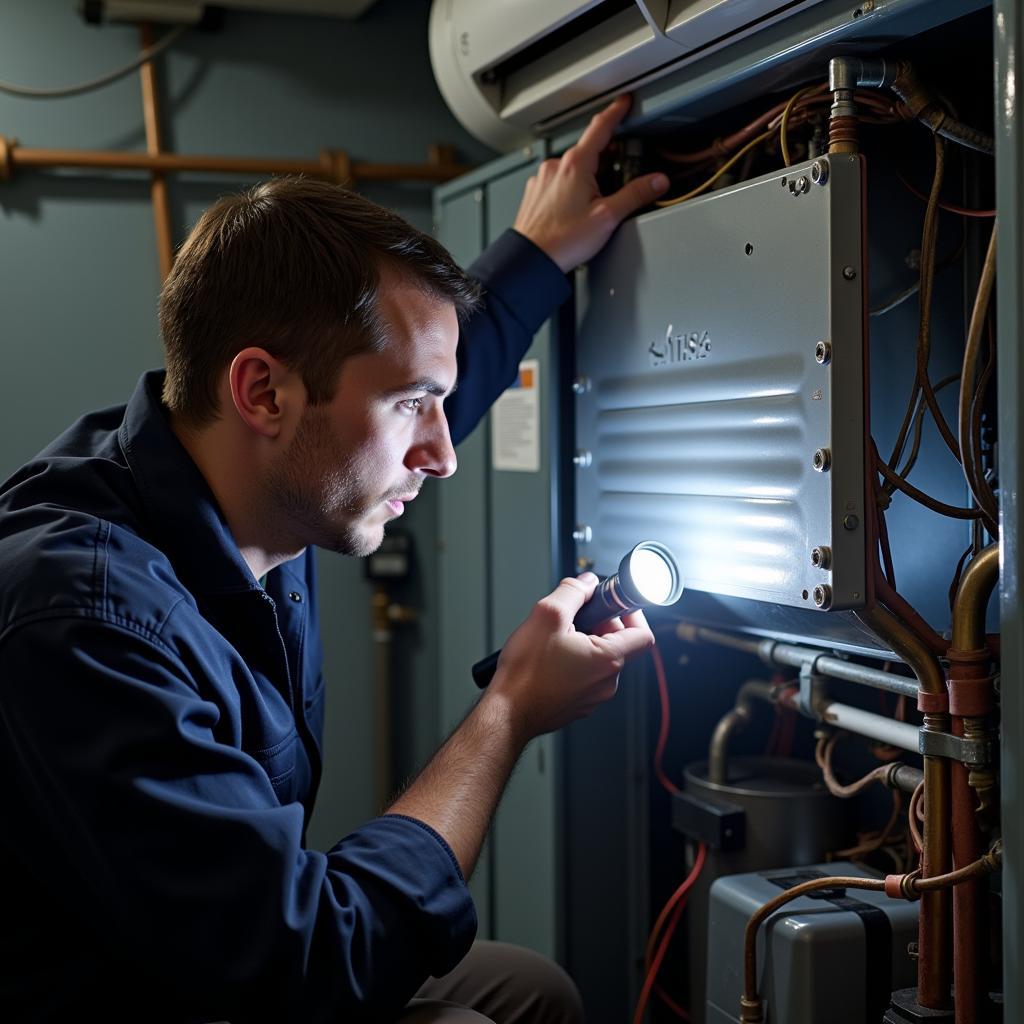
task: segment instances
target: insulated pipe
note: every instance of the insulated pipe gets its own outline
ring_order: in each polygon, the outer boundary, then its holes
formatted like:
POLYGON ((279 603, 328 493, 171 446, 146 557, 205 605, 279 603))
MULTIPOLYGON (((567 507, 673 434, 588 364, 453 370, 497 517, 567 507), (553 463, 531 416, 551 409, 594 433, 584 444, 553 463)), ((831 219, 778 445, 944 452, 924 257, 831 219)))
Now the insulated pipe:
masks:
POLYGON ((740 731, 749 723, 753 713, 753 703, 755 699, 770 703, 773 702, 773 691, 770 684, 760 680, 753 679, 744 682, 738 691, 734 706, 718 723, 714 731, 709 747, 708 766, 708 778, 711 783, 723 785, 727 782, 727 764, 728 744, 731 737, 735 732, 740 731))
MULTIPOLYGON (((953 608, 953 637, 949 652, 952 729, 955 734, 980 738, 986 735, 985 716, 991 712, 994 701, 989 673, 990 656, 985 644, 985 620, 988 603, 999 575, 999 544, 992 544, 973 559, 964 572, 953 608)), ((956 888, 953 897, 954 1003, 956 1024, 976 1024, 981 1019, 983 994, 986 988, 982 974, 981 938, 985 916, 982 886, 980 880, 971 880, 956 888)), ((976 813, 977 800, 971 781, 988 780, 993 787, 991 766, 954 763, 952 767, 952 835, 954 868, 974 863, 980 855, 982 840, 976 813)))
MULTIPOLYGON (((949 729, 948 699, 942 670, 935 656, 917 636, 879 604, 861 613, 862 620, 912 668, 920 683, 918 707, 924 713, 924 731, 945 731, 949 729)), ((919 918, 918 1004, 930 1009, 944 1009, 949 1007, 952 976, 951 951, 949 940, 950 898, 947 890, 939 890, 922 895, 919 918)), ((945 875, 950 868, 950 798, 948 765, 942 757, 926 755, 924 759, 924 803, 925 809, 924 842, 921 864, 924 877, 945 875)))
POLYGON ((824 722, 837 728, 869 737, 886 744, 917 753, 919 752, 919 730, 916 726, 836 702, 825 702, 816 710, 824 722))

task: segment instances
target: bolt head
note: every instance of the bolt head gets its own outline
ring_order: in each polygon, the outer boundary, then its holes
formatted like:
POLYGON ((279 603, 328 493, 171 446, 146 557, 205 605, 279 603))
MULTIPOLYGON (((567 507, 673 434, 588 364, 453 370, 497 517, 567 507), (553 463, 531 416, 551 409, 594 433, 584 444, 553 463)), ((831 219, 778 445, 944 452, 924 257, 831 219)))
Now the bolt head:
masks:
POLYGON ((815 160, 811 167, 810 175, 812 182, 818 185, 825 185, 828 179, 829 170, 827 162, 820 160, 815 160))
POLYGON ((831 548, 823 545, 813 548, 811 552, 811 564, 816 568, 824 570, 830 569, 832 562, 832 557, 831 548))
POLYGON ((856 280, 857 272, 855 268, 851 266, 847 266, 843 268, 842 274, 844 279, 848 281, 856 280))
POLYGON ((831 606, 832 600, 832 589, 826 584, 819 584, 813 588, 812 596, 815 604, 818 608, 825 610, 831 606))
POLYGON ((823 448, 816 450, 812 458, 812 465, 815 471, 823 473, 829 471, 831 464, 831 455, 829 449, 823 448))
POLYGON ((857 529, 859 525, 859 519, 857 515, 849 514, 843 518, 843 527, 848 531, 853 531, 857 529))
POLYGON ((580 468, 588 468, 592 463, 592 454, 589 450, 583 449, 577 450, 572 459, 573 464, 580 468))
POLYGON ((800 193, 807 193, 810 188, 810 182, 806 176, 801 176, 797 178, 795 185, 796 191, 800 193))
POLYGON ((818 363, 824 365, 830 362, 832 354, 832 345, 827 341, 819 341, 815 348, 815 358, 818 363))
POLYGON ((579 523, 573 531, 572 538, 575 543, 590 543, 592 539, 592 528, 588 525, 579 523))
POLYGON ((590 387, 590 382, 588 378, 582 377, 574 380, 571 386, 572 392, 577 395, 581 395, 587 392, 590 387))

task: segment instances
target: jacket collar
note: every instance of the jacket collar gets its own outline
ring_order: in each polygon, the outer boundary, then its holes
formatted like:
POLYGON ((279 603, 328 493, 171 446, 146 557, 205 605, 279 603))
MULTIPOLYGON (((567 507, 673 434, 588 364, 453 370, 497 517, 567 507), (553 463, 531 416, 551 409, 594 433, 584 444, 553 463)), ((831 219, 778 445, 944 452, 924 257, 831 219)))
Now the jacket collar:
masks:
POLYGON ((242 557, 225 518, 201 472, 171 429, 167 410, 161 399, 164 370, 146 372, 139 381, 126 409, 118 435, 120 444, 146 510, 148 520, 180 577, 194 594, 214 595, 261 590, 242 557))

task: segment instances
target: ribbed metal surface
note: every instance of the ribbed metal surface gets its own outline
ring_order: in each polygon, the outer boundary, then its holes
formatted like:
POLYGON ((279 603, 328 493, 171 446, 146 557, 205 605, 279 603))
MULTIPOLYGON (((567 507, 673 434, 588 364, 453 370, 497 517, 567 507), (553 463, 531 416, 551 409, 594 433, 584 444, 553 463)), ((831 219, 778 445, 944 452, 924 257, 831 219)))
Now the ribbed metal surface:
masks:
POLYGON ((833 608, 863 604, 864 572, 860 206, 860 169, 856 159, 837 158, 824 185, 810 184, 810 166, 799 167, 639 218, 623 227, 609 248, 582 275, 577 367, 581 379, 577 405, 577 442, 583 454, 577 478, 577 517, 591 538, 577 552, 602 572, 612 571, 621 555, 641 538, 659 539, 677 552, 688 589, 814 608, 814 587, 828 585, 833 608), (812 566, 813 548, 830 549, 832 570, 812 566), (826 449, 832 463, 825 473, 814 469, 815 451, 826 449), (824 340, 831 348, 827 360, 816 359, 816 345, 824 340))

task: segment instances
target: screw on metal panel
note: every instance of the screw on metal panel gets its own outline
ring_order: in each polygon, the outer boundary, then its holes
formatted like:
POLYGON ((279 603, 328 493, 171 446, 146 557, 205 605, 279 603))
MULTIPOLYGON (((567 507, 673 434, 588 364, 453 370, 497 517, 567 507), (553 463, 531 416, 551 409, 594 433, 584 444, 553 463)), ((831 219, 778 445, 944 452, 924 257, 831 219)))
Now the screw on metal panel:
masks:
POLYGON ((820 584, 814 587, 812 594, 815 605, 819 608, 826 610, 831 606, 832 600, 832 588, 826 584, 820 584))
POLYGON ((831 466, 831 454, 829 449, 825 448, 818 448, 815 452, 812 458, 812 465, 815 470, 822 473, 827 472, 831 466))
POLYGON ((590 526, 585 524, 579 524, 574 530, 572 536, 573 541, 577 543, 590 543, 592 539, 592 530, 590 526))
POLYGON ((832 552, 830 547, 826 546, 820 546, 812 549, 811 556, 811 562, 814 567, 824 570, 830 569, 832 564, 832 552))
POLYGON ((843 268, 842 274, 845 280, 851 281, 857 278, 857 272, 853 266, 847 266, 843 268))
POLYGON ((583 449, 578 449, 575 453, 572 459, 573 464, 580 468, 584 468, 589 467, 592 463, 592 454, 589 450, 583 449))
POLYGON ((780 180, 780 184, 784 189, 786 187, 788 183, 788 179, 786 176, 782 176, 780 180))
POLYGON ((796 193, 807 193, 810 188, 810 182, 806 176, 802 175, 796 179, 795 186, 796 193))
POLYGON ((832 345, 827 341, 819 341, 815 348, 815 358, 818 363, 824 365, 830 362, 832 354, 832 345))
POLYGON ((822 186, 826 184, 829 176, 829 169, 827 161, 817 160, 812 164, 810 173, 811 181, 822 186))
POLYGON ((579 377, 573 381, 571 386, 573 394, 581 395, 589 391, 591 386, 591 382, 589 378, 585 377, 579 377))
POLYGON ((859 519, 857 515, 849 514, 843 518, 843 527, 848 531, 853 531, 857 529, 859 525, 859 519))

